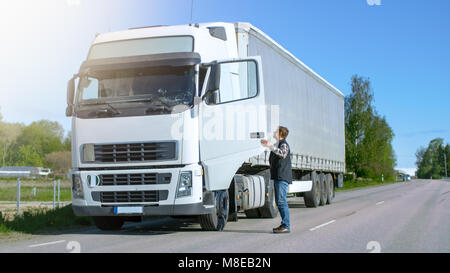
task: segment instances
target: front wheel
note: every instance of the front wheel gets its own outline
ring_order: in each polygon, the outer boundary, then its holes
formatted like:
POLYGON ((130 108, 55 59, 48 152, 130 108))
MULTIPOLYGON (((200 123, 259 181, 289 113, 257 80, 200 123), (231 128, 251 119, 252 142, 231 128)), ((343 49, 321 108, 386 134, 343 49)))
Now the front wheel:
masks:
POLYGON ((216 211, 212 213, 199 216, 199 221, 202 229, 208 231, 219 231, 223 230, 226 224, 228 219, 229 207, 229 197, 227 189, 222 191, 215 191, 215 201, 216 211))

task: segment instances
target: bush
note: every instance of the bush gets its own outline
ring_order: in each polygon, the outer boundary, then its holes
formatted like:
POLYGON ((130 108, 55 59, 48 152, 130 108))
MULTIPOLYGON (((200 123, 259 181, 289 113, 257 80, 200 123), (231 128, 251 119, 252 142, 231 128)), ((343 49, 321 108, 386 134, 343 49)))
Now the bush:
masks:
POLYGON ((71 204, 64 207, 54 209, 38 208, 27 209, 21 216, 17 216, 12 219, 9 219, 0 212, 0 232, 8 232, 12 231, 28 233, 33 233, 46 230, 59 230, 70 227, 77 226, 88 226, 93 224, 92 217, 78 217, 74 215, 71 204))

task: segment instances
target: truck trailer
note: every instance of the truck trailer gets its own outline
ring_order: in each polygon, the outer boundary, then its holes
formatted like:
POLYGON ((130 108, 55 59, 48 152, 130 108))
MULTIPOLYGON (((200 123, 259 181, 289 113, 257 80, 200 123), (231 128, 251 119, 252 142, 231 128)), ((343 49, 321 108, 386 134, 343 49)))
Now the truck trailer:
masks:
POLYGON ((251 218, 275 218, 278 213, 275 202, 273 180, 269 179, 269 151, 260 144, 262 138, 269 139, 279 124, 288 128, 294 181, 289 186, 289 196, 303 197, 307 207, 315 207, 333 203, 336 187, 342 187, 345 168, 344 99, 341 92, 264 33, 249 23, 228 23, 217 22, 186 25, 142 27, 97 35, 78 71, 68 82, 66 116, 72 117, 72 169, 69 174, 72 184, 72 207, 77 216, 92 216, 97 227, 104 230, 120 229, 125 221, 139 221, 148 216, 197 217, 203 230, 221 231, 228 221, 237 221, 239 211, 251 218))

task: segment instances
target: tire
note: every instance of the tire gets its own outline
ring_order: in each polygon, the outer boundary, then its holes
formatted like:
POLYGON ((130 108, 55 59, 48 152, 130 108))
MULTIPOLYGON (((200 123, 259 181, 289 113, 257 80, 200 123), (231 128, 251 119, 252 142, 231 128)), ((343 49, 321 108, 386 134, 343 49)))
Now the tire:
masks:
POLYGON ((334 184, 333 179, 331 174, 327 174, 326 176, 326 180, 327 196, 326 204, 331 204, 334 197, 334 184))
POLYGON ((212 213, 199 216, 199 221, 202 229, 206 231, 222 231, 224 228, 228 220, 229 206, 229 195, 227 190, 221 191, 215 191, 215 201, 216 211, 212 213))
POLYGON ((124 219, 122 217, 114 216, 93 216, 93 219, 96 226, 98 228, 101 230, 107 231, 114 230, 120 230, 124 223, 124 219))
POLYGON ((245 210, 244 212, 247 218, 261 218, 261 214, 258 208, 254 208, 256 209, 245 210))
POLYGON ((311 190, 309 192, 305 192, 304 195, 304 199, 306 207, 318 207, 320 202, 320 191, 321 193, 320 185, 319 176, 314 170, 311 174, 312 186, 311 190))
POLYGON ((322 206, 324 206, 326 204, 327 200, 327 191, 326 182, 326 178, 325 174, 321 173, 319 176, 321 190, 320 201, 319 205, 322 206))
POLYGON ((275 198, 275 194, 274 181, 270 179, 270 175, 269 173, 269 177, 265 177, 266 187, 266 192, 265 203, 263 207, 259 208, 260 216, 263 218, 273 218, 277 217, 278 213, 278 209, 276 205, 275 198), (267 193, 269 193, 269 196, 267 196, 267 193))

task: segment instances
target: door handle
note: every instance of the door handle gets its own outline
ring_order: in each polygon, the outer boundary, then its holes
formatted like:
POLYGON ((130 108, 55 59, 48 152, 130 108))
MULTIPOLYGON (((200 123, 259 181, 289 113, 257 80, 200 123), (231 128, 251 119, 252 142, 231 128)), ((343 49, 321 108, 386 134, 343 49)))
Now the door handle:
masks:
POLYGON ((264 132, 251 132, 250 134, 250 138, 255 139, 264 138, 264 132))

